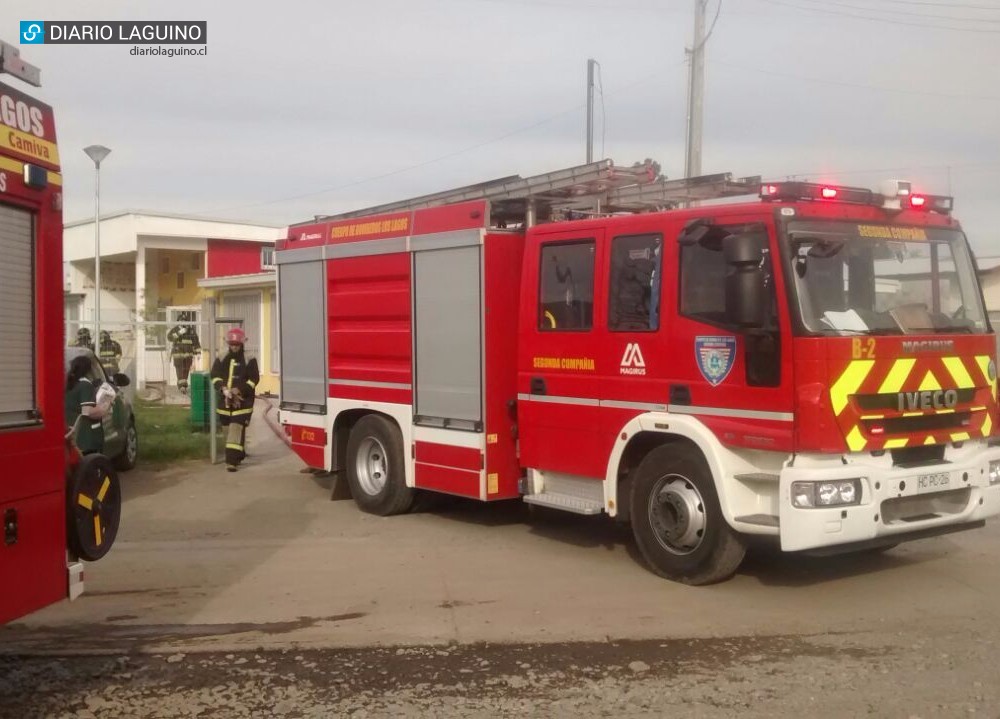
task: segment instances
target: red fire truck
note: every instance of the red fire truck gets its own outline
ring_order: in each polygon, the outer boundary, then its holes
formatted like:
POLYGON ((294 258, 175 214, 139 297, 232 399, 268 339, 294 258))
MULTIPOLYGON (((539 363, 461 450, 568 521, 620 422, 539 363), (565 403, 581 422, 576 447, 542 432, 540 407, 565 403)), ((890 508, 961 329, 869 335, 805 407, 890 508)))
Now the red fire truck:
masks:
MULTIPOLYGON (((0 458, 4 464, 0 480, 0 515, 4 524, 0 550, 0 624, 68 597, 76 597, 83 589, 82 559, 98 559, 109 549, 117 529, 120 497, 114 469, 101 454, 81 458, 67 441, 64 417, 64 340, 62 242, 62 182, 52 109, 17 89, 0 83, 0 332, 0 458)), ((40 83, 40 71, 19 58, 17 48, 0 41, 0 71, 37 87, 40 83)))
POLYGON ((280 418, 296 452, 309 466, 342 473, 360 509, 385 516, 407 511, 419 489, 490 501, 513 499, 583 514, 606 514, 631 523, 636 543, 654 573, 693 585, 721 581, 734 574, 750 541, 774 542, 785 552, 837 553, 883 549, 899 542, 978 527, 1000 511, 1000 475, 995 348, 972 253, 947 197, 919 194, 908 182, 890 181, 881 191, 801 182, 762 183, 721 175, 682 181, 660 180, 648 165, 624 169, 605 161, 545 176, 502 180, 294 226, 278 250, 282 382, 280 418), (756 201, 692 202, 746 194, 752 186, 756 201))

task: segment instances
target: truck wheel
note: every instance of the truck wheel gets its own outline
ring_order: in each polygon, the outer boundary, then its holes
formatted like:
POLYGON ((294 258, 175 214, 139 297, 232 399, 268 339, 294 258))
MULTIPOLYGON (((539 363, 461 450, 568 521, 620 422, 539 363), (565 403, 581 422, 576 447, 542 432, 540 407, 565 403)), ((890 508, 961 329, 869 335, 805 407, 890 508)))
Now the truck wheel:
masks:
POLYGON ((379 415, 369 414, 360 419, 351 430, 347 447, 347 474, 352 495, 359 507, 364 511, 382 516, 406 513, 414 502, 415 490, 406 486, 403 444, 399 431, 391 421, 379 415))
POLYGON ((91 454, 84 457, 69 479, 67 497, 68 539, 70 550, 78 557, 87 561, 96 561, 106 555, 114 543, 119 526, 121 510, 121 493, 118 478, 110 460, 102 454, 91 454))
POLYGON ((704 585, 723 581, 734 574, 745 554, 745 542, 729 526, 722 515, 716 489, 710 472, 699 452, 687 446, 665 445, 651 451, 637 467, 630 503, 632 529, 638 547, 651 569, 661 576, 690 585, 704 585))

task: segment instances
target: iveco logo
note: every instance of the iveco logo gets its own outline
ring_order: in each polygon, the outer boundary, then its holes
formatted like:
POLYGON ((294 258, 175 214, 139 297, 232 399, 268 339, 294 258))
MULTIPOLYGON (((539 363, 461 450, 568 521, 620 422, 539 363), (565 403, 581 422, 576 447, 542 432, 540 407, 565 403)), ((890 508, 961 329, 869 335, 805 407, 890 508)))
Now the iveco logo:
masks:
POLYGON ((946 390, 904 392, 898 393, 898 411, 911 411, 952 408, 956 406, 958 399, 958 394, 955 389, 946 390))
POLYGON ((933 351, 950 352, 954 351, 954 340, 916 340, 906 341, 905 339, 902 343, 902 348, 904 352, 911 353, 933 351))

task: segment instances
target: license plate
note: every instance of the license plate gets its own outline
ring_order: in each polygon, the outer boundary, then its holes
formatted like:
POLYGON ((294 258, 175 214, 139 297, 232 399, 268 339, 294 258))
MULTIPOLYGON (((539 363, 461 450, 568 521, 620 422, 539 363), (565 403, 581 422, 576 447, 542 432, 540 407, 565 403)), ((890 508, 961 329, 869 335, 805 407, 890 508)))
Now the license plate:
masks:
POLYGON ((942 472, 922 475, 918 476, 916 481, 918 493, 925 493, 949 490, 951 477, 950 473, 942 472))

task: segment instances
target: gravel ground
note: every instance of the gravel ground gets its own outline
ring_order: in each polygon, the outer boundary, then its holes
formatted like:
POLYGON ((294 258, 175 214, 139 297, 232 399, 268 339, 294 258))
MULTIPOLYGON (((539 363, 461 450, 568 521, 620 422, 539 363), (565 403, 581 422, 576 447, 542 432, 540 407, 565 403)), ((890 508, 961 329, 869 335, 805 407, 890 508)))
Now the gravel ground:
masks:
POLYGON ((1000 679, 996 632, 971 629, 917 638, 908 633, 821 635, 589 643, 437 646, 223 653, 123 654, 96 656, 0 656, 0 717, 290 717, 465 717, 527 715, 559 717, 650 716, 739 717, 1000 717, 1000 679))

